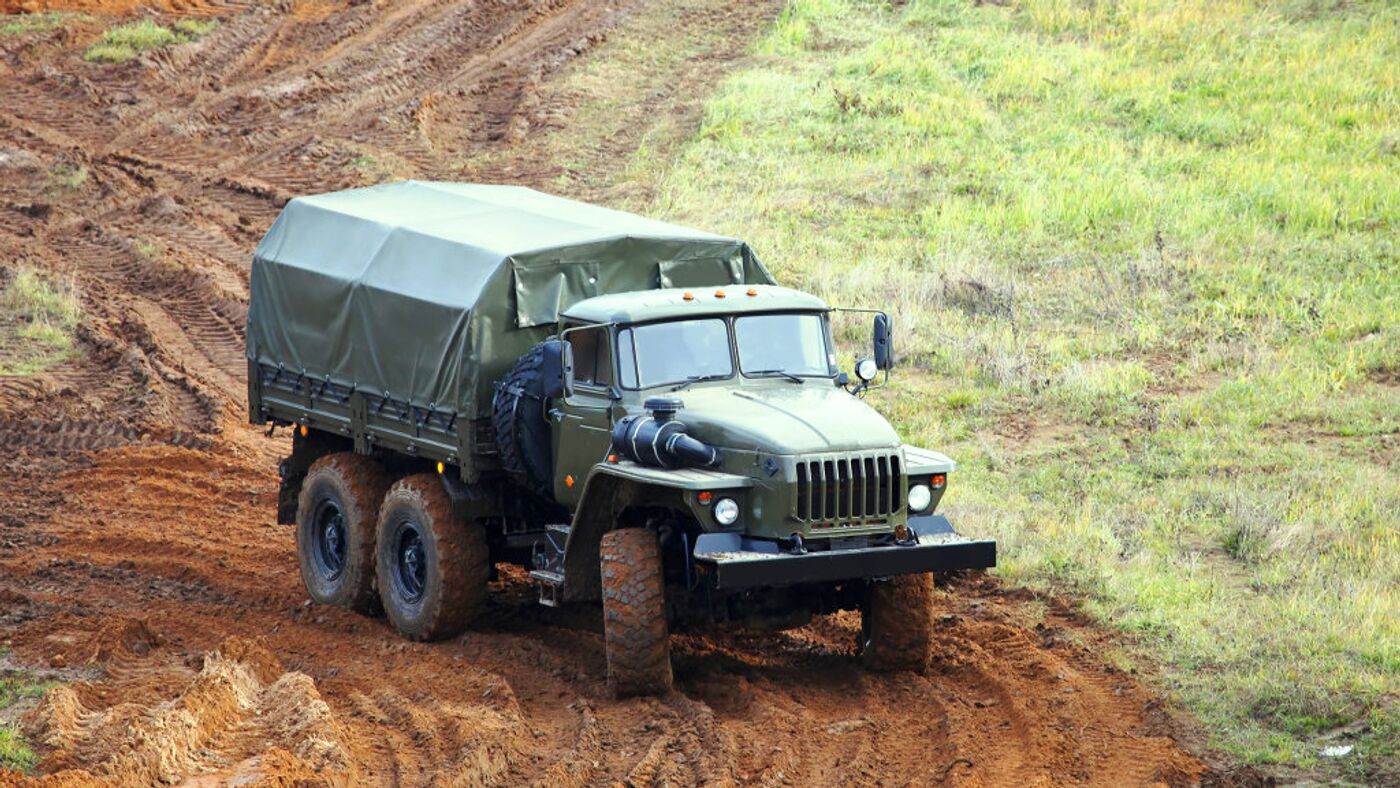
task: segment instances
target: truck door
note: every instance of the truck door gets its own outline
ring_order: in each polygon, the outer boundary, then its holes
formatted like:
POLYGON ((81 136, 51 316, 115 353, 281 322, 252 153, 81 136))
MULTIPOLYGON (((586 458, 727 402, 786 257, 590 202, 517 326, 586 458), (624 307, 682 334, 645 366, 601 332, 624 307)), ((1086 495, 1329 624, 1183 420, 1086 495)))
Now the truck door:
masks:
POLYGON ((573 350, 575 387, 573 396, 558 405, 554 413, 557 427, 553 435, 555 464, 554 492, 556 501, 572 509, 581 497, 585 481, 592 467, 606 458, 611 444, 611 431, 617 408, 614 387, 610 327, 600 326, 569 331, 567 335, 573 350))

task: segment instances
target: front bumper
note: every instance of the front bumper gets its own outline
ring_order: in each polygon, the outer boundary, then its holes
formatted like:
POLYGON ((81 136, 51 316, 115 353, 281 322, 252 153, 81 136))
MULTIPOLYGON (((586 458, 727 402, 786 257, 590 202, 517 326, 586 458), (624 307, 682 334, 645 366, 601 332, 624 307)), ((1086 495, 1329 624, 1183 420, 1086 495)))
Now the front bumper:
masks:
POLYGON ((911 517, 908 524, 917 537, 913 544, 828 550, 798 554, 781 552, 776 542, 748 538, 732 533, 709 533, 698 537, 693 554, 699 572, 713 575, 716 589, 728 590, 838 581, 862 578, 882 578, 906 574, 976 568, 987 568, 996 566, 996 542, 989 540, 971 540, 958 535, 945 517, 934 515, 911 517))

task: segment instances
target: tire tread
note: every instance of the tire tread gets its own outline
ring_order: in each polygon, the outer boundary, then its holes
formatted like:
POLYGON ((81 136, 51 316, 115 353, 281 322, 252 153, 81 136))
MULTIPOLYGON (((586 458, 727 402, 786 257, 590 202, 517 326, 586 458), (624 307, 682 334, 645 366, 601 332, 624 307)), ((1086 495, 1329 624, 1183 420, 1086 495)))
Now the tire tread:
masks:
POLYGON ((638 528, 627 528, 608 532, 602 537, 600 553, 608 682, 615 696, 663 694, 671 688, 673 682, 664 594, 664 582, 658 539, 652 531, 638 528))
POLYGON ((867 641, 863 644, 862 659, 867 668, 878 672, 911 671, 921 672, 927 668, 933 635, 932 608, 934 593, 932 573, 897 576, 886 581, 872 582, 864 611, 867 641))
POLYGON ((412 619, 405 617, 392 598, 392 585, 388 580, 387 553, 380 551, 377 565, 380 593, 386 613, 397 630, 406 638, 422 641, 439 640, 455 636, 464 631, 485 605, 490 567, 489 549, 484 529, 472 523, 460 523, 453 515, 451 502, 436 474, 422 473, 403 478, 393 484, 386 495, 379 523, 381 539, 391 524, 386 516, 394 506, 408 505, 418 509, 421 524, 434 543, 438 562, 437 572, 429 572, 429 586, 424 592, 422 614, 412 619))
POLYGON ((298 503, 297 522, 297 547, 303 582, 312 598, 321 603, 342 606, 364 614, 377 614, 379 600, 375 585, 375 549, 379 509, 389 485, 389 478, 382 466, 371 458, 351 452, 337 452, 319 457, 309 467, 298 503), (315 503, 310 493, 321 479, 336 487, 345 509, 347 525, 347 548, 345 574, 352 587, 344 589, 335 599, 318 599, 307 579, 310 546, 303 543, 307 535, 303 531, 303 524, 312 516, 315 503))

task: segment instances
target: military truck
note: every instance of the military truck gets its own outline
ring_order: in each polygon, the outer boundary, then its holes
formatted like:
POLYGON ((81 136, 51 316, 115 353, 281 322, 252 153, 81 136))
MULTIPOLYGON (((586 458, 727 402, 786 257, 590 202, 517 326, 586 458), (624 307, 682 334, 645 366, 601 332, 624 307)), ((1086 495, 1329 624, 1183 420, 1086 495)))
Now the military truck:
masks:
POLYGON ((424 641, 458 636, 481 610, 498 563, 518 563, 538 585, 542 604, 601 603, 609 685, 619 695, 665 692, 672 682, 668 632, 712 625, 798 626, 815 614, 858 608, 864 623, 856 648, 867 666, 880 670, 919 669, 925 662, 932 632, 930 572, 994 566, 995 543, 961 538, 936 511, 955 464, 942 454, 908 445, 861 396, 887 378, 894 362, 890 317, 874 310, 872 351, 847 374, 839 371, 831 323, 835 310, 815 296, 778 286, 746 243, 515 187, 408 182, 292 199, 254 253, 247 332, 249 417, 254 424, 291 427, 291 453, 281 461, 277 521, 295 526, 296 550, 306 591, 315 602, 385 616, 404 637, 424 641))

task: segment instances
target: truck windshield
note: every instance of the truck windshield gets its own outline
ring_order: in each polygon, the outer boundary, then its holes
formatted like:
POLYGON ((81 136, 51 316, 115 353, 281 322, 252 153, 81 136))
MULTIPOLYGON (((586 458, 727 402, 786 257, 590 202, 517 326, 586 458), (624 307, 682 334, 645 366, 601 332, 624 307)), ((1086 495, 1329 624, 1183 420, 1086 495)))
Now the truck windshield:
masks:
POLYGON ((792 376, 831 376, 833 363, 827 347, 826 332, 820 314, 771 314, 738 317, 734 322, 741 371, 747 375, 784 374, 792 376))
POLYGON ((637 326, 620 331, 618 337, 620 377, 623 386, 636 389, 700 379, 726 378, 734 374, 727 323, 721 318, 676 321, 637 326))

